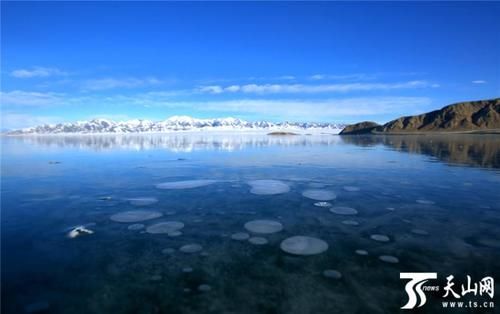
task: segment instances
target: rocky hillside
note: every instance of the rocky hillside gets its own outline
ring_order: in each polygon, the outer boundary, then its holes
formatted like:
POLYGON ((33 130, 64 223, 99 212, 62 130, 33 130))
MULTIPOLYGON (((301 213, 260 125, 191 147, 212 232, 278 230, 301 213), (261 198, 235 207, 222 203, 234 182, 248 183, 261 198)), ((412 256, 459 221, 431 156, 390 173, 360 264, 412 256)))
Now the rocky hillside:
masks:
POLYGON ((495 99, 458 103, 450 105, 438 110, 419 115, 403 117, 393 120, 383 125, 379 125, 373 122, 363 122, 347 126, 340 134, 343 135, 366 134, 387 133, 413 133, 436 132, 465 132, 489 130, 500 130, 500 98, 495 99))
POLYGON ((380 125, 374 122, 368 121, 364 121, 366 122, 362 122, 355 124, 346 126, 341 132, 340 134, 347 134, 351 135, 362 134, 366 134, 371 132, 376 128, 380 126, 380 125))

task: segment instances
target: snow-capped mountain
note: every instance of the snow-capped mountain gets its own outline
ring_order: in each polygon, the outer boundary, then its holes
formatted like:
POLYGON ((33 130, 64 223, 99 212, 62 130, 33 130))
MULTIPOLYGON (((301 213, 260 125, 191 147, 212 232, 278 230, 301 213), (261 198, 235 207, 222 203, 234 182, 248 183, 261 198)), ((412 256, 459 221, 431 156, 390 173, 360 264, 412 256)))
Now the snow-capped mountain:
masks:
POLYGON ((278 123, 263 121, 250 122, 235 118, 198 119, 187 116, 173 116, 165 120, 156 122, 138 119, 118 122, 106 119, 95 119, 88 121, 80 121, 72 123, 49 124, 12 131, 8 134, 85 134, 108 133, 162 133, 180 131, 287 131, 291 132, 295 131, 299 132, 308 131, 330 133, 334 134, 340 132, 344 126, 343 124, 325 123, 278 122, 278 123))

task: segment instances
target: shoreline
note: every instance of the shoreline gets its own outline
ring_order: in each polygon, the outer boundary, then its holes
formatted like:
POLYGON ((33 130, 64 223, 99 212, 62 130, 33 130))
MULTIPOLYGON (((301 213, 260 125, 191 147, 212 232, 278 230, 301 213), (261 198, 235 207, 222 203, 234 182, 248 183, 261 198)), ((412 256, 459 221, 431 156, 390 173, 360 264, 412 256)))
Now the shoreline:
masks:
POLYGON ((481 130, 459 131, 432 131, 410 132, 371 132, 359 134, 338 134, 341 136, 363 136, 396 135, 453 135, 466 134, 471 135, 469 134, 480 135, 500 135, 500 129, 492 129, 488 130, 481 130))

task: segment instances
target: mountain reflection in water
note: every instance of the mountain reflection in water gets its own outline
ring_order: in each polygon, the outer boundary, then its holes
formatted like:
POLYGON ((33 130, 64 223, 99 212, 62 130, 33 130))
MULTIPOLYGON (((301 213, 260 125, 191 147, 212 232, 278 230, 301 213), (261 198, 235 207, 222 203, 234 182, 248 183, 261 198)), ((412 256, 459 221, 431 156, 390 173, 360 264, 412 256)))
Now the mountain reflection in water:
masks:
POLYGON ((362 146, 367 146, 384 145, 396 151, 429 155, 447 163, 456 164, 463 164, 473 166, 489 168, 500 168, 500 135, 394 135, 389 135, 387 136, 342 136, 342 140, 347 143, 362 146))
POLYGON ((189 152, 206 150, 231 151, 240 151, 250 148, 256 148, 276 146, 332 146, 342 144, 352 144, 363 147, 382 145, 392 150, 431 156, 450 164, 458 164, 488 168, 500 168, 500 136, 496 135, 415 135, 359 136, 316 135, 288 136, 273 136, 261 134, 187 133, 175 133, 171 134, 159 134, 109 135, 98 135, 38 136, 10 137, 11 141, 20 141, 26 144, 54 148, 64 148, 87 149, 98 151, 120 149, 140 150, 165 149, 174 152, 189 152))

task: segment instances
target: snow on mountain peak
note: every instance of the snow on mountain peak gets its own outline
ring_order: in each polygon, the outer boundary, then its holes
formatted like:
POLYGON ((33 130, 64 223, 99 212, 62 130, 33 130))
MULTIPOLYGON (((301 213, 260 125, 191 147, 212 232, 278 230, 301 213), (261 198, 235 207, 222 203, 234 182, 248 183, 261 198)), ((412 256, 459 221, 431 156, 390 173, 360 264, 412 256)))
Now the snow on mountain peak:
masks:
POLYGON ((188 116, 181 116, 172 116, 165 120, 157 122, 139 119, 117 122, 107 119, 96 118, 89 121, 80 121, 73 123, 69 123, 37 126, 9 132, 9 134, 80 134, 107 133, 156 133, 182 131, 284 131, 314 131, 330 133, 337 133, 345 126, 341 124, 330 123, 272 122, 265 121, 249 122, 236 118, 231 117, 211 119, 199 119, 188 116))

